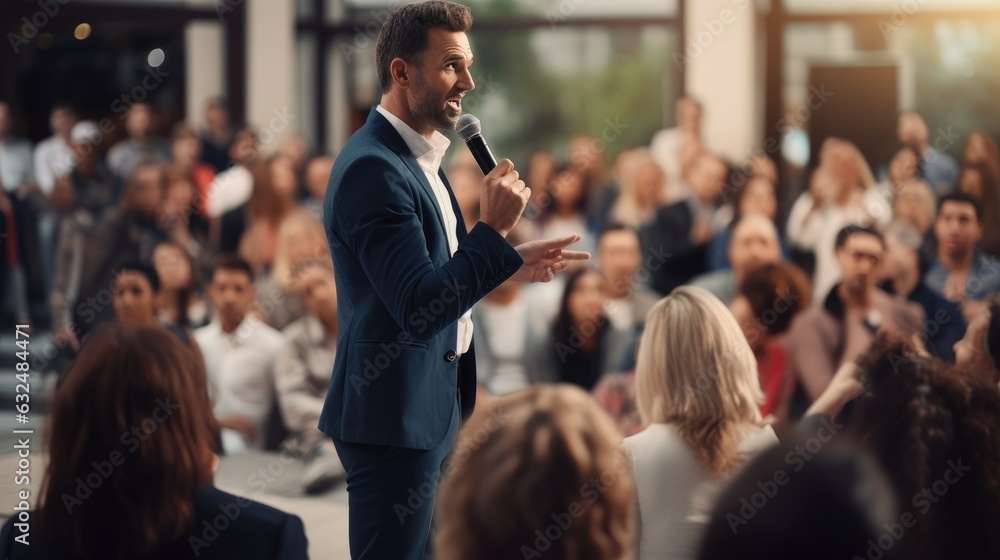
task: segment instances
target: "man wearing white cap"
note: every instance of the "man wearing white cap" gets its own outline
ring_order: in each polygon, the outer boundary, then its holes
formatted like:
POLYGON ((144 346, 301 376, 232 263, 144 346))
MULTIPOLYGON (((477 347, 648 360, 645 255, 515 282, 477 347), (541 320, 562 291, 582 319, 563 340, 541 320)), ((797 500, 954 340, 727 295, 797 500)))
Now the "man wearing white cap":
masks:
POLYGON ((73 127, 70 136, 70 145, 75 163, 70 173, 56 180, 50 200, 53 205, 67 209, 60 225, 57 240, 52 287, 50 291, 50 304, 54 333, 60 335, 59 342, 67 342, 75 350, 79 344, 72 324, 72 309, 80 290, 82 281, 95 273, 86 267, 98 266, 103 249, 99 236, 100 228, 105 222, 105 214, 114 208, 120 195, 120 183, 104 165, 99 157, 98 150, 103 140, 103 134, 94 121, 81 121, 73 127))

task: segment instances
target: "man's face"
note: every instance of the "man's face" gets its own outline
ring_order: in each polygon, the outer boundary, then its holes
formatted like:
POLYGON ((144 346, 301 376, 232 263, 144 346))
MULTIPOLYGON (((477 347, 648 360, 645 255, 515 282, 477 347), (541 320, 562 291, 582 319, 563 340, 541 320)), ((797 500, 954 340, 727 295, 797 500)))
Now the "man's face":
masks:
POLYGON ((968 203, 953 201, 943 203, 935 223, 935 234, 941 249, 950 255, 961 256, 972 250, 982 235, 982 227, 976 215, 975 208, 968 203))
POLYGON ((149 106, 141 103, 137 103, 131 107, 128 113, 125 126, 128 133, 131 137, 144 137, 150 133, 152 126, 152 112, 149 106))
POLYGON ((920 115, 912 112, 900 114, 897 126, 897 137, 900 142, 915 149, 920 150, 927 141, 929 135, 926 123, 920 115))
POLYGON ((76 121, 75 115, 68 109, 61 107, 53 110, 50 116, 50 126, 54 134, 61 135, 65 135, 69 133, 76 121))
POLYGON ((738 278, 743 278, 747 273, 762 265, 780 262, 781 253, 775 228, 767 219, 762 216, 755 215, 746 217, 740 221, 734 230, 728 251, 728 255, 734 272, 738 278))
POLYGON ((408 98, 409 108, 414 117, 420 122, 437 129, 454 129, 462 111, 461 102, 464 95, 475 87, 469 68, 473 62, 473 56, 467 35, 463 32, 454 32, 441 28, 429 28, 428 33, 428 46, 415 63, 408 66, 411 73, 411 82, 408 98))
POLYGON ((720 196, 725 183, 727 170, 725 164, 720 160, 710 155, 701 155, 692 165, 689 177, 690 184, 696 197, 706 203, 713 201, 720 196))
POLYGON ((221 105, 213 103, 206 107, 205 118, 207 125, 212 128, 225 128, 228 124, 228 113, 226 108, 221 105))
POLYGON ((851 294, 860 295, 873 288, 877 280, 885 250, 881 241, 873 235, 862 233, 850 235, 843 247, 837 250, 836 255, 842 271, 844 285, 851 294))
POLYGON ((129 187, 134 209, 142 214, 151 215, 159 209, 163 199, 164 191, 162 187, 163 171, 154 165, 142 165, 135 170, 133 180, 129 187))
POLYGON ((608 232, 601 236, 598 249, 598 256, 601 268, 609 287, 613 289, 620 282, 629 282, 641 264, 641 253, 637 234, 631 230, 616 230, 608 232))
POLYGON ((250 310, 255 298, 255 291, 249 277, 245 272, 240 270, 219 268, 213 276, 209 293, 213 305, 222 318, 231 324, 239 324, 250 310))

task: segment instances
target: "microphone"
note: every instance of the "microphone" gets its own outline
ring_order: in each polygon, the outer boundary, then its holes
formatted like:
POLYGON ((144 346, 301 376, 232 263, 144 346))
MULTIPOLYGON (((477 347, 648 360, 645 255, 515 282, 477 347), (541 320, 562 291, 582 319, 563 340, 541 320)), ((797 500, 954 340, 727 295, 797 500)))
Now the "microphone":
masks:
POLYGON ((458 134, 466 143, 469 149, 484 175, 488 174, 491 171, 497 166, 497 161, 482 135, 481 124, 479 119, 473 115, 469 114, 463 114, 459 119, 456 127, 458 134))

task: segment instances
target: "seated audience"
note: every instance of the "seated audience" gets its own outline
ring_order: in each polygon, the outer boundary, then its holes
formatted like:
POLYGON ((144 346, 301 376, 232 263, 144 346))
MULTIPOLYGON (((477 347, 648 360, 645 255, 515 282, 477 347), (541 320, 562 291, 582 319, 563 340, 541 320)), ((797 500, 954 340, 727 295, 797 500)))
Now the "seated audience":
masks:
POLYGON ((330 175, 334 160, 325 154, 311 158, 306 166, 305 181, 307 192, 306 198, 302 202, 302 206, 308 210, 316 218, 322 220, 322 210, 330 175))
POLYGON ((727 305, 731 302, 738 286, 749 273, 762 265, 776 263, 782 260, 780 243, 774 223, 767 217, 757 214, 744 215, 734 226, 727 251, 730 267, 703 274, 691 279, 690 284, 701 287, 709 291, 727 305))
POLYGON ((721 494, 715 505, 697 556, 698 560, 731 560, 736 558, 778 560, 844 560, 862 558, 888 560, 896 557, 880 548, 878 543, 885 543, 884 528, 901 520, 892 507, 894 496, 882 473, 866 455, 838 448, 822 450, 814 455, 806 446, 820 440, 798 436, 762 453, 743 470, 721 494))
POLYGON ((787 223, 786 233, 793 246, 801 251, 810 252, 815 255, 815 269, 812 276, 814 281, 814 301, 822 301, 841 277, 834 249, 834 242, 840 230, 846 225, 870 223, 872 219, 868 209, 879 201, 873 189, 875 182, 871 171, 863 156, 854 144, 840 138, 828 138, 822 145, 818 167, 810 179, 809 190, 801 195, 793 205, 787 223))
POLYGON ((911 334, 923 333, 923 310, 916 304, 897 299, 877 288, 879 267, 885 257, 885 242, 881 233, 868 227, 852 225, 843 228, 836 237, 836 258, 842 272, 842 280, 821 300, 814 300, 813 307, 798 316, 792 324, 789 341, 791 371, 804 392, 793 406, 790 417, 796 420, 808 403, 819 397, 842 364, 849 363, 865 352, 879 331, 890 330, 911 334))
POLYGON ((527 205, 515 229, 520 229, 523 238, 530 239, 540 238, 537 233, 540 221, 547 211, 552 203, 551 193, 549 189, 558 174, 558 163, 554 155, 548 151, 540 150, 532 153, 529 157, 523 176, 526 186, 531 189, 527 205))
POLYGON ((225 169, 220 169, 209 187, 205 200, 205 215, 210 218, 219 218, 228 212, 238 208, 249 200, 253 189, 254 179, 251 167, 258 158, 258 148, 254 131, 248 127, 236 131, 228 151, 230 163, 225 169))
POLYGON ((201 153, 201 160, 214 168, 217 173, 221 172, 229 168, 235 162, 230 159, 230 150, 234 140, 234 131, 230 121, 229 108, 224 98, 216 97, 209 100, 205 106, 204 119, 205 127, 201 133, 202 148, 201 153))
POLYGON ((128 110, 125 122, 125 127, 128 137, 120 141, 109 149, 107 156, 108 168, 120 178, 125 179, 129 178, 141 163, 149 163, 164 164, 170 161, 171 157, 170 146, 166 140, 155 133, 155 115, 152 106, 143 102, 132 104, 128 110))
POLYGON ((506 280, 488 294, 473 307, 472 314, 476 344, 476 367, 478 382, 488 395, 502 396, 519 391, 540 380, 531 360, 531 350, 541 336, 530 316, 530 307, 521 283, 506 280))
POLYGON ((877 341, 857 363, 865 386, 856 399, 849 431, 874 454, 895 489, 898 511, 910 513, 910 526, 893 547, 900 558, 923 560, 946 558, 1000 558, 1000 533, 995 530, 995 520, 1000 518, 1000 442, 995 427, 1000 424, 1000 391, 994 381, 966 367, 951 367, 930 357, 908 338, 886 336, 877 341))
POLYGON ((171 332, 186 345, 198 351, 191 330, 171 323, 161 322, 157 316, 157 302, 159 298, 161 285, 158 273, 152 266, 136 262, 129 262, 122 265, 116 272, 112 287, 112 304, 119 322, 132 327, 147 326, 151 327, 160 326, 171 332))
POLYGON ((120 184, 105 167, 98 155, 103 135, 94 121, 81 121, 74 126, 71 135, 71 146, 76 163, 68 175, 57 179, 53 192, 67 196, 69 209, 61 221, 57 235, 52 282, 48 297, 53 334, 57 345, 75 352, 79 347, 78 333, 73 325, 74 309, 79 294, 81 279, 95 276, 104 254, 106 240, 102 235, 102 229, 114 214, 114 205, 119 202, 120 184))
MULTIPOLYGON (((637 229, 651 222, 655 216, 657 210, 665 204, 666 200, 664 173, 646 149, 631 150, 621 171, 619 193, 611 206, 605 219, 637 229)), ((607 228, 606 223, 599 223, 600 231, 607 228)))
POLYGON ((330 488, 332 484, 344 478, 345 472, 330 438, 318 430, 318 424, 334 364, 338 332, 336 284, 332 266, 327 256, 327 260, 308 260, 298 265, 295 270, 296 286, 307 313, 287 326, 282 332, 284 340, 274 361, 274 379, 283 422, 290 435, 283 445, 305 459, 307 464, 301 481, 306 494, 315 494, 330 488))
POLYGON ((966 370, 982 372, 987 378, 1000 383, 1000 295, 992 295, 988 301, 988 306, 985 312, 981 313, 969 324, 963 337, 954 345, 955 361, 958 366, 966 370))
POLYGON ((990 164, 984 163, 973 163, 962 168, 958 179, 956 191, 960 193, 968 194, 977 200, 983 208, 983 236, 978 245, 983 252, 992 256, 1000 256, 1000 175, 1000 171, 992 168, 990 164))
POLYGON ((621 437, 605 414, 580 389, 564 386, 538 386, 496 400, 486 412, 470 421, 461 431, 454 455, 441 467, 446 474, 437 499, 436 557, 440 560, 508 560, 514 558, 557 558, 563 560, 626 560, 631 543, 635 512, 635 493, 628 460, 618 448, 621 437))
POLYGON ((658 131, 653 137, 650 143, 650 152, 663 171, 665 177, 666 197, 671 202, 683 199, 691 195, 691 188, 685 181, 685 169, 690 163, 692 156, 704 151, 701 130, 702 105, 692 97, 686 96, 676 100, 674 115, 675 126, 658 131))
POLYGON ((70 246, 59 250, 60 255, 80 244, 93 250, 99 256, 93 261, 82 260, 88 255, 71 256, 71 265, 76 268, 67 272, 77 283, 78 288, 71 291, 75 296, 72 307, 72 323, 78 330, 77 337, 81 340, 96 324, 113 319, 113 310, 104 297, 113 281, 113 273, 124 262, 151 263, 153 249, 158 243, 167 239, 169 233, 162 229, 158 217, 163 203, 166 186, 166 175, 161 165, 142 163, 136 166, 116 211, 104 215, 92 237, 84 232, 82 240, 60 239, 60 243, 67 242, 70 246))
POLYGON ((537 234, 539 239, 553 239, 576 233, 581 234, 581 240, 573 246, 577 249, 584 251, 594 251, 594 240, 588 233, 588 226, 585 208, 587 197, 586 186, 586 177, 583 171, 573 166, 566 166, 558 174, 547 190, 552 200, 543 214, 536 223, 538 229, 537 234))
MULTIPOLYGON (((730 263, 727 252, 733 229, 745 215, 757 214, 762 215, 773 222, 777 215, 778 204, 776 191, 774 182, 766 176, 751 176, 742 188, 737 189, 731 204, 732 216, 727 225, 716 233, 710 242, 707 250, 706 265, 709 272, 729 267, 730 263)), ((769 163, 770 159, 764 158, 769 163)))
POLYGON ((307 559, 307 543, 301 518, 219 490, 212 485, 218 428, 211 412, 204 367, 197 355, 162 329, 108 324, 101 327, 88 342, 54 394, 49 413, 46 449, 48 458, 38 510, 31 515, 30 547, 14 540, 22 535, 17 516, 10 517, 0 533, 0 555, 13 560, 28 559, 140 558, 203 559, 261 558, 278 559, 307 559), (205 528, 226 511, 239 512, 227 520, 228 528, 207 534, 205 528), (101 485, 81 488, 81 482, 100 476, 101 485))
POLYGON ((706 248, 714 233, 711 225, 728 173, 727 163, 711 154, 701 154, 693 160, 688 174, 691 195, 678 202, 660 209, 652 222, 641 230, 640 235, 643 242, 644 254, 664 257, 664 266, 652 272, 650 287, 661 294, 665 294, 706 270, 706 248))
POLYGON ((322 222, 303 209, 296 209, 282 220, 278 230, 272 266, 265 268, 266 273, 257 279, 255 283, 258 295, 256 304, 270 326, 277 328, 282 328, 303 315, 304 311, 295 282, 294 270, 302 263, 315 260, 330 260, 329 247, 322 222))
POLYGON ((937 212, 937 204, 935 196, 930 186, 924 180, 913 180, 900 185, 893 200, 893 220, 905 222, 915 228, 922 240, 920 251, 920 257, 921 269, 924 270, 926 266, 934 257, 936 253, 936 243, 933 228, 937 212))
POLYGON ((976 247, 983 234, 983 210, 979 202, 967 194, 950 194, 941 198, 934 227, 938 248, 936 257, 927 271, 924 280, 928 287, 939 295, 960 305, 967 321, 971 322, 984 307, 981 302, 991 293, 1000 291, 1000 261, 983 253, 976 247))
POLYGON ((913 150, 920 158, 920 175, 929 183, 938 197, 948 194, 951 190, 958 173, 958 164, 952 156, 931 146, 928 127, 922 116, 914 110, 900 112, 897 123, 897 138, 899 142, 913 150))
POLYGON ((794 318, 810 307, 812 293, 809 278, 799 269, 790 263, 764 264, 752 271, 742 280, 730 306, 731 310, 755 355, 760 385, 764 393, 764 400, 759 407, 763 418, 773 417, 780 422, 787 420, 794 382, 786 373, 789 369, 789 348, 786 334, 794 318))
POLYGON ((684 286, 675 290, 652 309, 640 344, 636 376, 636 391, 641 416, 650 424, 645 430, 625 439, 623 446, 632 464, 638 500, 639 521, 637 559, 694 558, 715 496, 746 459, 779 442, 771 426, 763 426, 758 404, 762 397, 753 354, 735 319, 718 299, 702 288, 684 286))
POLYGON ((559 312, 547 338, 536 340, 532 353, 534 368, 539 379, 574 384, 589 392, 603 375, 620 371, 625 352, 634 342, 634 332, 618 330, 609 320, 604 310, 606 291, 603 276, 596 270, 590 267, 577 269, 567 277, 559 312))
POLYGON ((265 432, 275 400, 273 375, 275 358, 283 342, 281 334, 251 313, 256 293, 253 283, 253 269, 247 261, 232 255, 222 255, 216 262, 207 291, 214 313, 212 321, 194 332, 197 343, 205 357, 205 364, 209 382, 213 388, 214 411, 222 429, 223 450, 228 454, 240 452, 250 447, 261 448, 265 445, 265 432))
POLYGON ((661 265, 665 263, 644 263, 638 236, 635 230, 621 224, 609 224, 599 236, 597 253, 598 265, 604 281, 606 295, 604 311, 614 327, 624 332, 635 331, 641 328, 649 311, 661 297, 636 279, 637 273, 648 276, 650 269, 657 264, 661 265))
POLYGON ((939 358, 947 362, 954 362, 953 345, 962 337, 966 327, 966 322, 958 305, 945 299, 927 287, 921 280, 919 255, 922 239, 915 229, 907 223, 898 220, 890 223, 884 231, 886 245, 885 260, 881 273, 880 288, 887 292, 904 298, 923 307, 926 322, 923 334, 928 350, 939 358))
POLYGON ((158 318, 164 323, 186 328, 198 328, 208 323, 208 307, 206 301, 201 297, 196 266, 191 256, 177 243, 169 241, 160 243, 153 250, 152 263, 161 281, 161 287, 158 297, 158 318))

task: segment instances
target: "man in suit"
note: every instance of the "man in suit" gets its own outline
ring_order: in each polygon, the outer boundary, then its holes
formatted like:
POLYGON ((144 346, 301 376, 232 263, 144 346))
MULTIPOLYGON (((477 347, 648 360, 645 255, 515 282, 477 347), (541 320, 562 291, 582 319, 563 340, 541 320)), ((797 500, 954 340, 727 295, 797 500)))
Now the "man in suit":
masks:
POLYGON ((701 153, 693 160, 687 174, 691 195, 678 202, 658 210, 653 222, 642 228, 640 234, 644 251, 653 254, 667 254, 668 258, 664 265, 651 271, 650 287, 661 294, 666 295, 692 278, 706 271, 706 248, 714 233, 711 224, 728 175, 728 166, 725 161, 708 153, 701 153))
POLYGON ((402 6, 388 15, 376 41, 376 67, 382 91, 381 104, 371 111, 367 123, 348 141, 335 163, 324 200, 323 215, 336 273, 339 330, 334 370, 319 423, 320 429, 331 437, 347 472, 351 553, 354 559, 420 559, 427 543, 437 485, 448 472, 441 464, 455 441, 460 423, 473 409, 476 388, 475 361, 471 306, 504 281, 547 282, 567 267, 567 260, 590 258, 588 253, 565 250, 579 235, 512 246, 504 238, 518 220, 531 193, 506 158, 482 180, 480 221, 468 232, 440 162, 450 142, 438 129, 453 129, 461 113, 461 98, 475 87, 469 68, 474 58, 466 34, 473 20, 467 7, 447 2, 432 1, 402 6))

